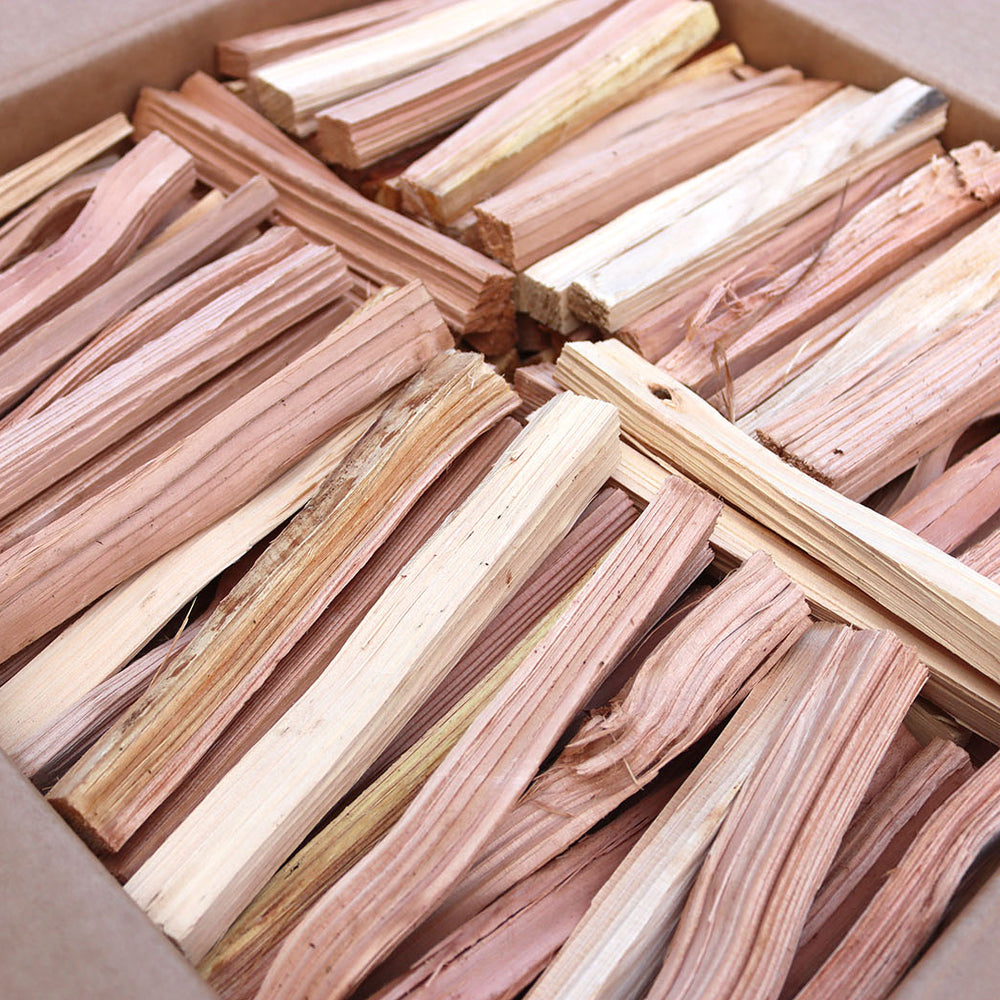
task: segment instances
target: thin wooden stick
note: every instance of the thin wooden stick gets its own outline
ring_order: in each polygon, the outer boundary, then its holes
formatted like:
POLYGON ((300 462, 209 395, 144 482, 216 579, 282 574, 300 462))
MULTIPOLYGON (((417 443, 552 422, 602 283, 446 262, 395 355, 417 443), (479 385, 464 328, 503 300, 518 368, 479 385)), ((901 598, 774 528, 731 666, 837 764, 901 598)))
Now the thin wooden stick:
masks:
POLYGON ((963 563, 985 577, 1000 583, 1000 530, 995 530, 960 554, 960 558, 963 563))

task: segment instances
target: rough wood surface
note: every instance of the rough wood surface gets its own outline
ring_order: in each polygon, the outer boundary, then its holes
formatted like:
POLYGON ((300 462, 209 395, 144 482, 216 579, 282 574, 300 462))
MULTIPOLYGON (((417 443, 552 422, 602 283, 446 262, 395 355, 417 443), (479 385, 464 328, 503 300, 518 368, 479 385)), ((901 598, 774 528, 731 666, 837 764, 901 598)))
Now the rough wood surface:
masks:
POLYGON ((960 554, 961 561, 985 577, 1000 583, 1000 530, 994 530, 960 554))
POLYGON ((708 42, 719 28, 712 5, 702 0, 680 0, 666 5, 655 0, 630 0, 580 40, 493 103, 406 170, 401 178, 404 198, 439 224, 452 222, 485 197, 491 195, 558 144, 642 93, 708 42))

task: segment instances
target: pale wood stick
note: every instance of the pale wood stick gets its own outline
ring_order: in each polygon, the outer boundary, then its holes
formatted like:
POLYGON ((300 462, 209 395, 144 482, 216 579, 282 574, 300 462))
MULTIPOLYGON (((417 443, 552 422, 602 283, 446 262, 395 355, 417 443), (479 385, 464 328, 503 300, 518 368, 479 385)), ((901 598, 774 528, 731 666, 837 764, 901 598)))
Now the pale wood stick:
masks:
POLYGON ((984 576, 990 579, 1000 583, 1000 530, 994 530, 984 538, 961 553, 959 557, 962 562, 984 576))
POLYGON ((9 655, 186 539, 242 504, 298 461, 338 424, 370 403, 388 387, 410 375, 451 341, 427 293, 416 283, 390 295, 339 328, 316 347, 153 461, 0 554, 3 599, 0 609, 0 658, 9 655), (297 417, 311 412, 310 421, 297 417))
MULTIPOLYGON (((680 594, 682 579, 689 583, 692 563, 704 565, 705 543, 718 509, 717 503, 695 487, 677 482, 669 485, 622 538, 573 601, 553 631, 529 655, 445 758, 386 837, 329 891, 285 941, 261 988, 261 995, 280 997, 315 989, 332 997, 345 997, 371 967, 432 909, 493 833, 504 814, 527 785, 564 728, 631 642, 680 594)), ((561 397, 546 406, 560 406, 561 397)))
POLYGON ((630 0, 576 43, 494 102, 404 172, 401 179, 404 199, 438 223, 452 222, 483 198, 491 195, 564 140, 638 96, 708 42, 719 28, 712 5, 701 0, 677 0, 665 6, 652 0, 630 0))
POLYGON ((519 271, 596 229, 639 202, 710 167, 786 124, 829 95, 839 85, 820 81, 807 82, 753 89, 750 93, 708 107, 662 118, 591 154, 546 172, 529 183, 518 182, 475 206, 481 239, 491 256, 519 271))
POLYGON ((313 825, 352 786, 490 618, 566 532, 613 467, 618 457, 617 417, 612 407, 569 396, 555 400, 518 436, 473 494, 408 562, 314 684, 223 779, 127 884, 127 891, 194 961, 203 956, 313 825), (351 705, 351 712, 332 717, 328 705, 339 702, 351 705), (387 662, 395 664, 389 676, 377 666, 387 662), (441 584, 428 586, 432 573, 441 584))
POLYGON ((789 462, 848 497, 859 501, 913 466, 920 457, 963 431, 971 422, 1000 403, 1000 307, 991 307, 976 317, 948 327, 910 351, 893 347, 880 366, 875 358, 867 377, 848 376, 828 388, 835 400, 818 419, 810 419, 811 399, 804 399, 756 429, 758 439, 789 462))
POLYGON ((889 633, 848 632, 831 671, 818 672, 794 719, 787 723, 738 795, 699 871, 657 977, 647 994, 650 1000, 674 997, 772 996, 781 988, 810 905, 878 762, 925 678, 916 656, 889 633), (731 920, 710 920, 710 913, 731 913, 731 920))
POLYGON ((249 353, 340 296, 351 284, 343 258, 332 248, 311 245, 294 250, 297 239, 283 240, 280 229, 262 238, 262 243, 277 243, 278 262, 230 288, 223 288, 206 304, 178 322, 51 402, 44 410, 0 431, 0 475, 8 485, 0 501, 0 516, 4 516, 96 455, 249 353))
POLYGON ((848 500, 787 464, 742 433, 695 394, 615 340, 597 344, 566 344, 556 368, 561 382, 568 387, 614 401, 621 411, 625 433, 651 452, 675 463, 687 475, 704 483, 765 526, 779 531, 810 555, 822 561, 895 614, 994 681, 1000 677, 995 650, 1000 624, 1000 586, 987 582, 938 549, 880 515, 848 500))
MULTIPOLYGON (((590 238, 603 245, 602 256, 575 276, 568 293, 568 305, 575 315, 608 331, 616 331, 689 281, 775 232, 782 225, 822 202, 844 185, 886 158, 939 132, 944 124, 945 100, 938 92, 906 78, 829 121, 825 109, 840 98, 836 94, 796 121, 712 169, 727 179, 705 201, 676 187, 637 206, 590 238), (744 173, 738 158, 758 159, 763 146, 771 151, 752 173, 744 173), (797 168, 790 170, 788 160, 795 159, 797 168)), ((696 191, 700 183, 695 179, 689 182, 696 191)))
POLYGON ((164 135, 149 135, 107 172, 95 189, 89 201, 66 232, 48 249, 27 256, 0 275, 0 346, 5 346, 34 326, 45 321, 115 272, 179 199, 192 189, 195 181, 194 162, 186 152, 164 135))
POLYGON ((57 636, 0 689, 0 747, 23 769, 43 731, 95 686, 115 674, 187 602, 224 569, 295 512, 312 495, 322 480, 337 466, 377 416, 372 407, 350 421, 284 475, 232 513, 197 534, 100 599, 57 636))
POLYGON ((851 183, 816 207, 785 226, 775 235, 694 282, 683 291, 665 300, 617 332, 616 336, 651 361, 656 361, 681 342, 689 328, 713 319, 731 299, 748 296, 782 270, 820 251, 825 241, 838 226, 846 223, 857 211, 944 150, 937 140, 929 140, 899 154, 851 183))
POLYGON ((513 324, 512 274, 496 262, 371 202, 335 177, 329 170, 204 74, 197 74, 185 82, 181 96, 145 89, 136 108, 136 123, 140 134, 157 127, 169 132, 194 153, 200 170, 217 186, 229 191, 257 172, 268 178, 279 192, 278 214, 320 241, 335 243, 355 271, 378 284, 420 277, 440 305, 448 322, 461 333, 492 330, 513 324))
POLYGON ((109 149, 132 133, 132 127, 125 115, 118 113, 60 144, 30 161, 0 177, 0 220, 45 191, 54 184, 109 149))
POLYGON ((967 745, 970 741, 971 734, 969 730, 955 721, 951 716, 921 697, 916 699, 907 715, 906 726, 919 741, 921 745, 926 745, 935 739, 943 739, 961 746, 967 745))
POLYGON ((53 789, 48 798, 87 838, 108 850, 118 850, 179 783, 246 701, 393 529, 431 481, 474 439, 516 405, 516 396, 477 355, 449 352, 433 360, 379 416, 374 425, 210 617, 199 637, 132 709, 53 789))
POLYGON ((882 794, 856 815, 846 833, 824 882, 812 903, 792 964, 782 990, 782 996, 793 997, 815 973, 864 909, 882 881, 896 865, 919 830, 933 812, 971 776, 973 769, 967 753, 948 740, 935 739, 909 762, 882 794))
POLYGON ((512 0, 498 7, 485 6, 477 0, 459 0, 451 4, 431 10, 412 20, 389 26, 376 34, 358 39, 348 38, 312 48, 261 68, 248 75, 251 91, 265 114, 283 128, 300 136, 308 136, 315 128, 315 115, 318 110, 425 66, 458 49, 551 6, 554 0, 512 0))
POLYGON ((704 396, 721 390, 724 378, 735 378, 756 364, 926 248, 987 209, 1000 198, 1000 157, 979 141, 938 158, 871 203, 829 237, 817 256, 782 273, 749 299, 738 303, 712 322, 689 331, 683 343, 659 361, 659 365, 704 396))
POLYGON ((411 19, 421 12, 450 4, 455 0, 382 0, 302 23, 263 30, 219 43, 216 47, 217 67, 220 74, 243 78, 260 66, 341 37, 369 30, 384 31, 385 22, 399 23, 404 19, 411 19))
POLYGON ((169 240, 143 254, 48 321, 31 330, 0 355, 0 407, 4 407, 18 398, 110 323, 181 278, 210 261, 256 226, 273 208, 276 199, 273 189, 262 178, 252 178, 219 207, 185 228, 169 240))
POLYGON ((220 206, 225 201, 225 194, 214 188, 197 200, 186 210, 175 219, 161 229, 157 233, 144 243, 136 255, 137 259, 156 247, 166 242, 184 229, 220 206))
POLYGON ((814 978, 796 995, 799 1000, 881 998, 887 996, 932 934, 963 874, 979 853, 1000 831, 1000 758, 996 755, 978 770, 927 821, 873 900, 814 978))

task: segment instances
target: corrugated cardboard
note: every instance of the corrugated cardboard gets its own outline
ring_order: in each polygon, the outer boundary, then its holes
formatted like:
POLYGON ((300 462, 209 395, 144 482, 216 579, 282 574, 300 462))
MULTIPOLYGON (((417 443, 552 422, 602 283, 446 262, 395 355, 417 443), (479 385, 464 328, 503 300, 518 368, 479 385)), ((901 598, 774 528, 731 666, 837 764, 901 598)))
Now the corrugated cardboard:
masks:
MULTIPOLYGON (((214 42, 260 28, 300 20, 356 5, 358 0, 188 0, 7 0, 0 39, 0 172, 9 169, 117 110, 130 111, 141 84, 174 87, 194 69, 212 69, 214 42)), ((0 995, 6 1000, 160 1000, 202 1000, 210 994, 172 946, 145 919, 60 819, 0 754, 0 995)), ((894 0, 888 5, 859 0, 716 0, 726 36, 741 43, 750 61, 764 68, 790 62, 810 73, 878 88, 905 73, 941 88, 952 100, 947 141, 955 145, 979 137, 1000 145, 1000 77, 994 69, 994 47, 1000 36, 1000 5, 994 0, 967 0, 952 6, 927 0, 894 0)), ((1000 921, 1000 879, 993 878, 932 948, 895 994, 895 1000, 985 1000, 998 994, 1000 955, 993 944, 993 929, 1000 921)))

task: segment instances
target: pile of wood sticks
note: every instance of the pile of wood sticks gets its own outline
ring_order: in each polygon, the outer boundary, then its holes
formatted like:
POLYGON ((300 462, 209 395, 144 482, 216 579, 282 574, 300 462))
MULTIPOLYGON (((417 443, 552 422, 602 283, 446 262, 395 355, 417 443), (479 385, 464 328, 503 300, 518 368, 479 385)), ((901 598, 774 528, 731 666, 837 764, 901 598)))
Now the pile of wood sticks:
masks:
POLYGON ((305 998, 827 998, 888 996, 933 935, 982 851, 1000 831, 1000 373, 1000 158, 985 142, 944 150, 945 97, 908 78, 877 92, 746 65, 705 0, 382 1, 219 45, 220 82, 196 73, 176 92, 145 89, 131 119, 116 116, 0 180, 0 746, 223 998, 305 998))

